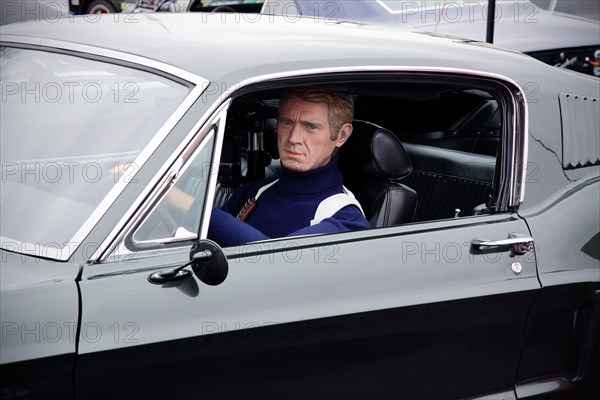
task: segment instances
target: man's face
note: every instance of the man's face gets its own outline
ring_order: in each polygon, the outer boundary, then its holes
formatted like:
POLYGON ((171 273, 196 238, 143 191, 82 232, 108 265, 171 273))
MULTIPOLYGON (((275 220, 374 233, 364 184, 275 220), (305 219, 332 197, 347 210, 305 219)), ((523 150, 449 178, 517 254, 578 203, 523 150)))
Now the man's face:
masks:
POLYGON ((284 104, 279 113, 278 128, 278 149, 283 166, 289 170, 297 172, 305 172, 326 165, 331 159, 332 154, 335 148, 341 146, 347 137, 340 141, 339 134, 337 140, 331 140, 331 135, 328 118, 328 104, 307 102, 293 96, 284 104))

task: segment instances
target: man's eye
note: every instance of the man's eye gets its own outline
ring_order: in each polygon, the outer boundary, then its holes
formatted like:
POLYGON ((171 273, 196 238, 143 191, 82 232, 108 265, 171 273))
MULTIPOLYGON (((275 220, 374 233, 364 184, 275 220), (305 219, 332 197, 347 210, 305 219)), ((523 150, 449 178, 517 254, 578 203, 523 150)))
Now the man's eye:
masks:
POLYGON ((317 128, 317 126, 313 124, 308 124, 308 126, 307 126, 309 130, 316 130, 317 128))
POLYGON ((280 123, 285 126, 290 126, 291 124, 291 120, 287 119, 284 119, 280 120, 280 123))

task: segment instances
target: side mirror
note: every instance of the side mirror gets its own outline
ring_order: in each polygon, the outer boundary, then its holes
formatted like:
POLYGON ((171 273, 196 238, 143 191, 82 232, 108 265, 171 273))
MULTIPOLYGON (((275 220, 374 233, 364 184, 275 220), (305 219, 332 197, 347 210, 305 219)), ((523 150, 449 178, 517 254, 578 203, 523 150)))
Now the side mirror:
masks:
POLYGON ((228 261, 224 253, 218 244, 210 240, 203 239, 195 242, 190 251, 190 264, 195 275, 205 284, 214 286, 222 283, 226 278, 228 274, 228 261))
POLYGON ((195 275, 205 284, 214 286, 220 284, 226 279, 228 272, 228 262, 226 257, 219 245, 212 241, 207 239, 203 239, 195 242, 190 251, 190 261, 182 266, 176 268, 155 272, 148 276, 148 281, 151 283, 161 285, 177 281, 181 281, 191 275, 190 271, 183 268, 190 265, 195 275))

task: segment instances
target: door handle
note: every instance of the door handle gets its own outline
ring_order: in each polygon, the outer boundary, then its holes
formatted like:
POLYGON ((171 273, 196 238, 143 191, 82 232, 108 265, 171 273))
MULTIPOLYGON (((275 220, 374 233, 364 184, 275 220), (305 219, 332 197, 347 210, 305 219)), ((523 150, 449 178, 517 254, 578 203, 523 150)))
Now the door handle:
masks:
POLYGON ((487 247, 498 247, 511 246, 513 252, 517 255, 523 255, 533 249, 533 238, 531 237, 516 233, 510 233, 507 239, 494 240, 478 239, 476 238, 471 240, 471 245, 479 249, 487 247))

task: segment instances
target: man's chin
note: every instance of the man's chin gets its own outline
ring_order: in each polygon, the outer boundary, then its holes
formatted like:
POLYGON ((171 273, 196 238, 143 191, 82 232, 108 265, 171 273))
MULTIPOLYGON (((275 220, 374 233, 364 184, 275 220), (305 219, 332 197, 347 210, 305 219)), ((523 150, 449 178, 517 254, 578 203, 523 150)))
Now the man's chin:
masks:
POLYGON ((283 166, 284 167, 288 170, 294 172, 305 172, 309 169, 306 166, 300 163, 294 161, 286 160, 287 161, 282 160, 281 162, 283 166))

